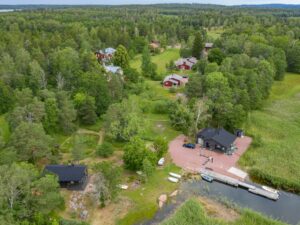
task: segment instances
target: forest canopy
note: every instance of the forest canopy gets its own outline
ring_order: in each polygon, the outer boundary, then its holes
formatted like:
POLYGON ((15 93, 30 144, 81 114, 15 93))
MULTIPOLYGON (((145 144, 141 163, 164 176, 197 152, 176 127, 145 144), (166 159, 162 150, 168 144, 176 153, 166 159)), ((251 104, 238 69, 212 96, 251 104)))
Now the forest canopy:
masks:
MULTIPOLYGON (((102 119, 107 136, 112 141, 125 143, 125 168, 133 170, 142 170, 150 176, 157 160, 165 154, 168 145, 164 139, 153 139, 155 153, 148 151, 145 140, 147 123, 143 122, 143 113, 151 110, 168 115, 173 128, 190 135, 201 127, 208 125, 232 129, 239 128, 246 119, 249 111, 260 109, 264 101, 269 95, 273 82, 283 80, 286 71, 300 73, 300 10, 292 9, 257 9, 199 5, 175 5, 95 7, 71 7, 32 9, 0 14, 0 114, 8 124, 8 129, 11 134, 8 138, 3 138, 0 129, 0 224, 15 225, 56 225, 59 218, 54 212, 65 204, 60 194, 57 179, 53 175, 42 176, 42 167, 46 164, 60 162, 62 152, 55 138, 59 135, 72 135, 79 127, 92 126, 102 119), (152 56, 160 52, 151 52, 148 46, 152 42, 158 42, 163 49, 180 48, 181 57, 194 56, 199 60, 193 69, 193 73, 184 91, 186 101, 155 99, 155 93, 145 81, 160 81, 165 74, 158 73, 158 67, 152 60, 152 56), (109 47, 115 48, 116 52, 112 62, 123 71, 122 76, 108 72, 106 66, 97 60, 95 52, 109 47), (132 69, 130 62, 134 57, 141 57, 141 70, 132 69), (206 42, 212 42, 214 47, 205 58, 200 51, 204 48, 206 42), (211 31, 218 29, 223 31, 213 36, 211 31), (147 104, 154 99, 156 105, 147 104), (47 219, 50 215, 52 222, 47 219)), ((106 143, 97 149, 98 155, 109 157, 114 151, 113 146, 106 143)), ((175 63, 171 61, 167 67, 168 71, 173 71, 175 63)))

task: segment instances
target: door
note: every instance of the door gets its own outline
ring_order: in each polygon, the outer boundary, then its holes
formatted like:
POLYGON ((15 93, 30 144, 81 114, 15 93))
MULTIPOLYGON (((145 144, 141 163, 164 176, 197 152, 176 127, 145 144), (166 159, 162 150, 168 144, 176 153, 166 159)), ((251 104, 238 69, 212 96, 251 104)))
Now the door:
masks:
POLYGON ((203 145, 203 139, 202 138, 198 138, 198 145, 199 143, 202 147, 203 145))

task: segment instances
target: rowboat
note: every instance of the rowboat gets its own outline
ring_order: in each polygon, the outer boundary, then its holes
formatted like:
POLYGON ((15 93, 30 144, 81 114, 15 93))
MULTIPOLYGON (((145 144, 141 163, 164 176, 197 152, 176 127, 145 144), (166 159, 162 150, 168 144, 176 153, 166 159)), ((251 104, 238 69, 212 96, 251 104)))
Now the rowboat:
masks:
POLYGON ((201 174, 202 179, 208 181, 208 182, 212 182, 213 181, 213 177, 210 176, 206 174, 201 174))
POLYGON ((179 179, 181 179, 181 175, 174 173, 170 172, 169 175, 172 177, 179 179))
POLYGON ((165 160, 166 159, 162 158, 158 161, 158 165, 161 166, 165 165, 164 164, 165 160))
POLYGON ((168 179, 169 181, 174 183, 178 183, 179 179, 172 177, 168 177, 168 179))
POLYGON ((117 186, 121 189, 126 190, 128 189, 128 185, 124 185, 120 184, 117 186))
POLYGON ((262 186, 263 189, 267 191, 271 192, 275 194, 279 194, 279 191, 270 187, 266 186, 262 186))

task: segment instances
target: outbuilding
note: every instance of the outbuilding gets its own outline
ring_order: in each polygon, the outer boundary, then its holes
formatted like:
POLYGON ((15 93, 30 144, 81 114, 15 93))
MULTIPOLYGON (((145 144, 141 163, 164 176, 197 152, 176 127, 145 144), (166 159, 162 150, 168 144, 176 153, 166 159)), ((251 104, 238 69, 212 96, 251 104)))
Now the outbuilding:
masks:
POLYGON ((236 148, 234 143, 236 139, 236 136, 234 135, 222 128, 205 128, 198 133, 196 139, 197 143, 201 145, 204 149, 205 148, 213 150, 216 150, 229 154, 233 152, 236 148))
POLYGON ((78 190, 82 190, 85 188, 88 178, 88 174, 87 167, 84 165, 75 165, 71 164, 73 165, 47 165, 44 170, 44 174, 49 173, 57 175, 59 183, 62 188, 65 188, 78 190))
POLYGON ((209 50, 213 48, 213 43, 205 43, 204 51, 207 53, 209 50))
POLYGON ((112 65, 107 65, 109 66, 104 65, 104 68, 107 73, 109 73, 123 75, 123 71, 121 67, 112 65))
POLYGON ((175 60, 175 65, 178 69, 183 70, 191 70, 193 66, 197 63, 197 59, 194 57, 191 57, 187 58, 181 58, 176 61, 175 60))
POLYGON ((163 86, 166 87, 176 87, 184 85, 188 82, 188 77, 186 76, 184 77, 180 75, 175 74, 171 74, 171 75, 166 76, 164 80, 163 81, 163 86))

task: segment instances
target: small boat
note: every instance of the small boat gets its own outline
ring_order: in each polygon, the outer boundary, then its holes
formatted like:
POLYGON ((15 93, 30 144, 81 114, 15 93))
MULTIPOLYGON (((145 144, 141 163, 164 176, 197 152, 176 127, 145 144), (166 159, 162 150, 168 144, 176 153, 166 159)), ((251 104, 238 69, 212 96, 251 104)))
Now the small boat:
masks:
POLYGON ((179 179, 172 177, 168 177, 168 179, 170 182, 177 183, 179 182, 179 179))
POLYGON ((158 165, 161 166, 165 165, 164 164, 165 160, 166 159, 162 158, 158 161, 158 165))
POLYGON ((128 185, 124 185, 120 184, 117 186, 121 189, 126 190, 128 189, 128 185))
POLYGON ((210 176, 206 174, 201 174, 202 179, 208 181, 208 182, 212 182, 214 180, 213 177, 210 176))
POLYGON ((174 173, 170 172, 169 175, 172 177, 179 179, 181 179, 181 175, 174 173))
POLYGON ((275 194, 279 194, 279 191, 270 187, 266 186, 262 186, 263 189, 267 191, 271 192, 275 194))

